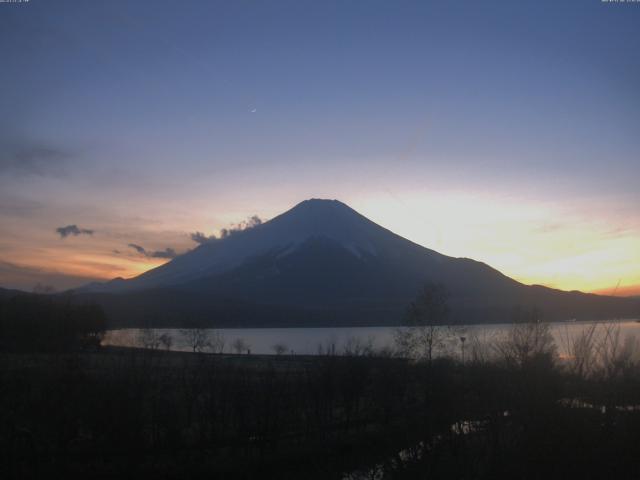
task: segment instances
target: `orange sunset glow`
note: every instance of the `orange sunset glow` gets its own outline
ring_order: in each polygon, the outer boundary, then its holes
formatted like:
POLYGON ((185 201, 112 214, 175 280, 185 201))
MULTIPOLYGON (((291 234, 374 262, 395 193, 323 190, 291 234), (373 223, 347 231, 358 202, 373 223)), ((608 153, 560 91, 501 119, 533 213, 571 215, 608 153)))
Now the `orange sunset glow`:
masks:
MULTIPOLYGON (((457 192, 442 192, 437 194, 418 193, 403 195, 356 198, 352 203, 356 209, 382 226, 419 244, 453 257, 467 257, 482 261, 525 284, 539 284, 555 288, 624 296, 640 294, 640 239, 636 230, 621 228, 617 218, 588 218, 585 212, 577 213, 555 207, 550 203, 512 203, 493 196, 473 195, 457 192)), ((120 227, 114 225, 109 233, 98 230, 92 235, 60 239, 50 230, 41 232, 46 243, 18 239, 3 246, 10 259, 2 272, 4 284, 29 289, 41 280, 56 278, 61 288, 72 288, 94 280, 106 280, 117 277, 130 278, 166 262, 164 258, 149 258, 127 246, 134 241, 147 238, 146 246, 152 250, 169 245, 181 254, 195 247, 188 232, 197 230, 212 234, 235 223, 227 212, 217 223, 203 224, 202 213, 188 228, 189 218, 175 218, 176 224, 172 229, 167 218, 159 226, 150 226, 136 236, 117 232, 120 227)), ((232 210, 237 222, 259 211, 266 220, 280 211, 236 205, 232 210)), ((282 210, 291 207, 280 200, 282 210)))

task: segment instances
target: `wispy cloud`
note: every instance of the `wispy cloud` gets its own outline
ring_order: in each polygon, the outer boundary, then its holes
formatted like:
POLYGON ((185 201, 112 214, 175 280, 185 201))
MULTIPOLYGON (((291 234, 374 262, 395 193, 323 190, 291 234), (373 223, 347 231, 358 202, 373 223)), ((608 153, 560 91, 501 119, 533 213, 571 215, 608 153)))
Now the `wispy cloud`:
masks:
POLYGON ((224 228, 220 230, 220 238, 213 234, 209 236, 201 232, 197 231, 190 234, 191 240, 199 244, 210 243, 227 237, 235 233, 253 228, 262 224, 263 220, 257 215, 253 215, 242 221, 236 224, 231 224, 230 228, 224 228))
POLYGON ((201 244, 209 243, 217 240, 217 236, 213 235, 208 236, 201 232, 197 231, 190 234, 190 239, 196 243, 201 244))
POLYGON ((132 248, 142 255, 149 258, 156 258, 171 259, 176 257, 177 255, 176 251, 172 248, 168 247, 163 250, 149 251, 143 247, 137 244, 131 243, 127 245, 132 248))
POLYGON ((173 248, 166 247, 165 250, 152 252, 150 255, 153 258, 163 258, 170 259, 174 258, 178 255, 177 254, 173 248))
POLYGON ((0 149, 0 175, 5 174, 9 174, 25 176, 62 176, 65 172, 65 164, 69 158, 73 155, 69 152, 59 148, 37 142, 17 142, 13 141, 13 146, 9 145, 0 149))
POLYGON ((262 219, 257 215, 253 215, 245 220, 233 225, 227 229, 225 228, 220 231, 221 238, 224 238, 235 233, 253 228, 258 226, 263 223, 262 219))
POLYGON ((136 244, 131 243, 127 245, 134 249, 139 253, 143 255, 146 255, 146 251, 144 247, 141 246, 136 244))
POLYGON ((59 227, 55 230, 60 236, 61 238, 65 238, 69 236, 90 235, 94 235, 94 230, 89 229, 81 228, 74 224, 68 225, 63 227, 59 227))

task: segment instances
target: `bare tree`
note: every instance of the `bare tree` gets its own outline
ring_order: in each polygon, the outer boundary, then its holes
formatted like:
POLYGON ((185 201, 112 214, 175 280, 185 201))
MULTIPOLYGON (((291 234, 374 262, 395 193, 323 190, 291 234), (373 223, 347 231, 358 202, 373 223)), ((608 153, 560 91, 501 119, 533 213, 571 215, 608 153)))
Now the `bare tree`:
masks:
POLYGON ((201 328, 188 328, 180 330, 181 334, 187 345, 191 348, 194 353, 201 352, 210 347, 211 344, 208 330, 201 328))
POLYGON ((248 343, 246 343, 244 339, 240 338, 238 338, 232 343, 232 347, 235 352, 235 353, 240 354, 246 351, 248 351, 249 347, 250 347, 248 343))
POLYGON ((631 336, 622 339, 620 325, 616 323, 592 323, 576 334, 570 335, 569 331, 565 329, 563 344, 567 354, 565 365, 570 373, 585 378, 597 378, 603 380, 612 380, 636 364, 635 355, 639 349, 636 339, 631 336))
POLYGON ((495 350, 494 345, 496 341, 496 332, 488 332, 483 329, 478 330, 472 329, 467 334, 466 357, 469 362, 476 364, 483 364, 494 360, 495 354, 495 350))
POLYGON ((415 300, 410 304, 405 317, 405 323, 406 327, 396 330, 395 335, 396 345, 402 355, 427 359, 430 364, 436 350, 445 346, 447 339, 451 337, 453 333, 451 329, 447 324, 449 318, 448 293, 443 285, 434 283, 428 283, 423 288, 415 300))
POLYGON ((151 328, 143 328, 138 334, 137 343, 142 347, 149 350, 154 350, 158 349, 161 343, 160 336, 156 330, 151 328))
POLYGON ((336 351, 337 337, 333 335, 327 339, 324 343, 320 342, 317 346, 317 354, 320 356, 326 355, 327 356, 332 356, 336 355, 336 351))
POLYGON ((365 340, 354 336, 350 336, 347 340, 344 347, 343 352, 344 356, 369 356, 373 355, 374 351, 373 344, 373 339, 374 338, 370 337, 365 340))
POLYGON ((167 351, 171 350, 171 347, 173 343, 173 339, 171 335, 167 332, 165 332, 161 335, 160 335, 158 339, 160 343, 167 351))
POLYGON ((496 342, 495 347, 498 354, 509 364, 522 367, 530 361, 544 357, 554 360, 557 350, 549 324, 542 321, 540 310, 534 307, 529 310, 516 309, 514 318, 515 322, 502 338, 496 342))
POLYGON ((220 332, 216 331, 210 335, 209 349, 214 353, 222 354, 224 350, 226 344, 226 340, 224 336, 220 332))
POLYGON ((619 376, 634 365, 634 355, 637 350, 637 342, 635 338, 631 336, 622 339, 620 325, 616 323, 602 325, 601 332, 595 345, 595 353, 600 377, 607 380, 613 379, 619 376))
POLYGON ((569 372, 573 374, 584 378, 589 377, 595 372, 597 363, 596 346, 597 333, 598 333, 598 323, 592 323, 575 335, 570 335, 569 330, 565 327, 564 334, 561 338, 567 355, 567 360, 565 364, 569 372))

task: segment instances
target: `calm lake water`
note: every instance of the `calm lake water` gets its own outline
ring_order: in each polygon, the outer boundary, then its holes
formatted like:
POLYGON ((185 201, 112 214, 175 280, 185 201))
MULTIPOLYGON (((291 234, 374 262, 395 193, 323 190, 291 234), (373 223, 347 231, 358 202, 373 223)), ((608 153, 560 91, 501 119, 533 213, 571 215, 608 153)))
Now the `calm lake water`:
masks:
MULTIPOLYGON (((339 328, 259 328, 237 329, 207 329, 209 337, 224 341, 223 352, 234 353, 233 344, 240 338, 252 354, 273 354, 275 345, 282 345, 288 354, 313 354, 330 351, 340 354, 347 348, 357 346, 370 345, 377 350, 393 346, 396 327, 349 327, 339 328)), ((494 324, 492 325, 475 325, 458 327, 447 348, 450 352, 457 353, 460 346, 460 336, 465 336, 467 348, 471 348, 471 343, 489 345, 502 336, 512 327, 507 324, 494 324)), ((552 324, 552 331, 560 356, 565 355, 570 340, 594 324, 590 322, 563 322, 552 324)), ((103 341, 104 346, 143 346, 144 329, 120 329, 108 331, 103 341)), ((597 335, 603 335, 606 326, 615 325, 619 327, 622 342, 630 336, 640 340, 640 323, 634 319, 616 322, 598 323, 597 335)), ((153 329, 154 336, 166 334, 172 338, 171 350, 182 351, 190 351, 191 347, 184 331, 177 329, 153 329)))

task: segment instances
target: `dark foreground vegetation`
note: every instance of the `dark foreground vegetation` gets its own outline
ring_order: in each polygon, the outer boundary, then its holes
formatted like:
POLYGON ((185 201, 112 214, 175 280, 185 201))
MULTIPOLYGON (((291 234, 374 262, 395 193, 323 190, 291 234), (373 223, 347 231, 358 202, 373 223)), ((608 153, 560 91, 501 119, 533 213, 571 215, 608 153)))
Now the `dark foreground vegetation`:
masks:
POLYGON ((448 359, 413 363, 400 359, 357 356, 289 357, 229 356, 153 351, 111 349, 94 353, 3 353, 0 361, 0 478, 149 478, 386 478, 638 478, 640 451, 640 369, 630 364, 616 366, 610 373, 596 376, 582 375, 557 367, 547 355, 532 356, 523 362, 469 360, 465 365, 448 359))
POLYGON ((329 354, 310 357, 279 355, 269 356, 166 352, 157 341, 151 349, 98 348, 102 315, 96 307, 80 307, 31 296, 16 303, 0 303, 0 478, 238 478, 379 479, 428 478, 465 479, 617 479, 640 478, 640 370, 633 342, 624 342, 613 326, 596 335, 595 326, 571 341, 569 358, 559 359, 547 325, 530 315, 503 337, 485 345, 468 338, 466 357, 440 358, 432 356, 432 348, 452 333, 425 321, 443 314, 446 309, 415 304, 421 322, 410 332, 398 333, 398 351, 381 353, 353 345, 342 355, 329 354), (403 358, 403 350, 411 352, 418 360, 403 358), (47 331, 38 330, 46 320, 47 331))
POLYGON ((106 327, 106 318, 101 308, 95 304, 75 302, 71 296, 57 296, 17 293, 17 294, 0 298, 0 351, 44 352, 65 352, 82 349, 98 349, 106 327))

